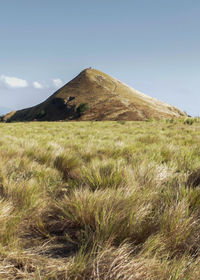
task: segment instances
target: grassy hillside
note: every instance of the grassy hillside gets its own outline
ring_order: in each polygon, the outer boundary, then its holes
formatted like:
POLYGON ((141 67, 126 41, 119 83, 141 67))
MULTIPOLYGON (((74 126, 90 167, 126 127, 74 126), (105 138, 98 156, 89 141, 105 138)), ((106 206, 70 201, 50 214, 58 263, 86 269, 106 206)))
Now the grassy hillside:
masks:
POLYGON ((186 114, 173 106, 159 101, 144 94, 138 91, 102 72, 94 69, 86 69, 71 81, 57 91, 42 103, 36 106, 18 111, 14 111, 4 116, 4 121, 50 121, 67 120, 102 121, 125 120, 141 120, 143 121, 152 118, 158 119, 167 118, 177 118, 186 116, 186 114))
POLYGON ((180 119, 145 122, 100 122, 16 123, 0 124, 0 279, 43 279, 47 280, 66 279, 117 280, 121 279, 142 280, 146 279, 167 280, 196 280, 200 278, 200 170, 200 119, 180 119))

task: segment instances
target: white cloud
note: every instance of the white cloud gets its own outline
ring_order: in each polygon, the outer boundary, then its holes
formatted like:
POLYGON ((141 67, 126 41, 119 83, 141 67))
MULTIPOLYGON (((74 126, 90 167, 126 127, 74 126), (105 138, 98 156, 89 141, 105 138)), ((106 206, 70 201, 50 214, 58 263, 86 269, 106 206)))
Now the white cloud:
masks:
POLYGON ((39 82, 35 81, 34 83, 33 81, 33 87, 37 89, 42 89, 46 87, 39 82))
POLYGON ((64 85, 62 80, 60 78, 57 78, 52 80, 53 82, 53 84, 55 88, 59 88, 63 86, 64 85))
POLYGON ((6 76, 5 75, 1 75, 0 77, 0 81, 6 86, 12 88, 24 88, 28 87, 28 82, 25 80, 19 78, 6 76))
MULTIPOLYGON (((1 76, 0 74, 0 86, 2 87, 13 88, 25 88, 29 86, 28 82, 26 80, 15 77, 13 77, 7 76, 2 74, 1 76)), ((59 78, 54 78, 56 79, 52 79, 51 83, 49 84, 43 81, 44 82, 34 81, 29 85, 36 89, 42 89, 51 88, 53 84, 54 89, 58 89, 64 85, 63 81, 59 78)))

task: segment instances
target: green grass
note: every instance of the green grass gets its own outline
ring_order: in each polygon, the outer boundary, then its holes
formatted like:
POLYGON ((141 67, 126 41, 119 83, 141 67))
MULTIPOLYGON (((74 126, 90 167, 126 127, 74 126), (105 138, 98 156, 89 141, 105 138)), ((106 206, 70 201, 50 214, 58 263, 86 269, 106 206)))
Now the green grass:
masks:
POLYGON ((123 279, 144 280, 196 280, 200 278, 200 129, 200 118, 186 118, 178 120, 168 120, 144 122, 100 122, 14 123, 0 124, 0 279, 44 279, 48 280, 65 279, 117 280, 123 279))

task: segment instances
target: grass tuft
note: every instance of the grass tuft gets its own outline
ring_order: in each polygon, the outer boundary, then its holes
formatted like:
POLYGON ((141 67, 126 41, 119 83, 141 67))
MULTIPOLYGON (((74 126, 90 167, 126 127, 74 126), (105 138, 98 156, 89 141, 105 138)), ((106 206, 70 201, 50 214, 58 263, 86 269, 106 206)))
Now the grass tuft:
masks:
POLYGON ((199 118, 184 118, 178 119, 144 122, 104 122, 10 123, 0 123, 0 280, 30 279, 61 280, 67 279, 104 280, 110 279, 141 280, 196 280, 200 278, 200 186, 199 182, 200 148, 199 118))

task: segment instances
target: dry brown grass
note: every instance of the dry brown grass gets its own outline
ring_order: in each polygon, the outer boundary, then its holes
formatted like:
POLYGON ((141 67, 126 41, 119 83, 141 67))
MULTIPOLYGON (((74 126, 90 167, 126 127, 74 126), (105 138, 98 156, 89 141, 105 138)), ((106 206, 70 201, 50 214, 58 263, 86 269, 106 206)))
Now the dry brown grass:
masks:
POLYGON ((106 280, 110 279, 189 280, 197 280, 200 276, 200 187, 198 181, 198 172, 200 164, 199 142, 200 144, 199 119, 188 123, 185 119, 176 121, 128 122, 40 123, 0 124, 0 279, 40 279, 53 280, 76 279, 106 280))

